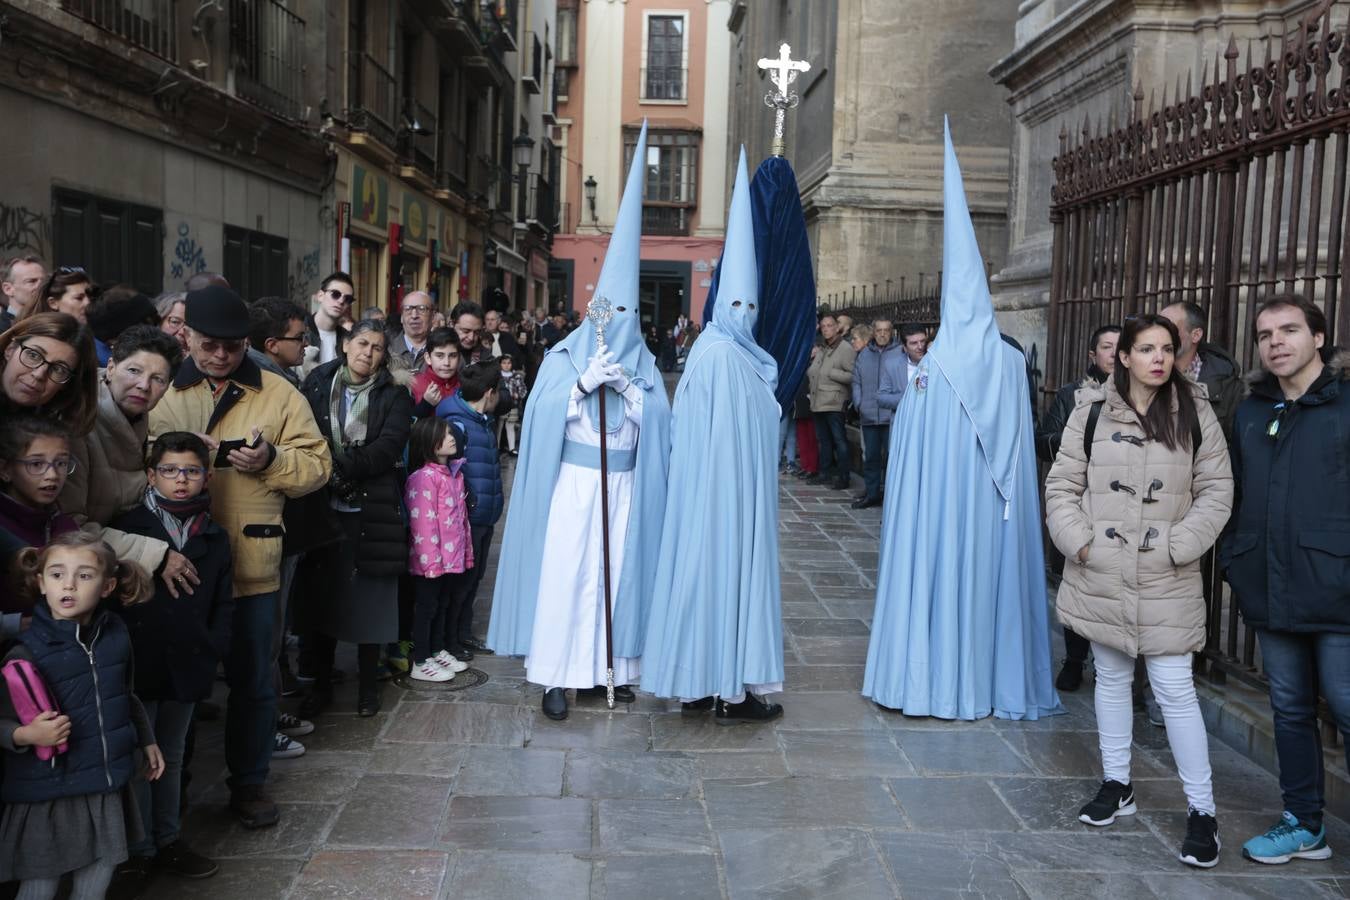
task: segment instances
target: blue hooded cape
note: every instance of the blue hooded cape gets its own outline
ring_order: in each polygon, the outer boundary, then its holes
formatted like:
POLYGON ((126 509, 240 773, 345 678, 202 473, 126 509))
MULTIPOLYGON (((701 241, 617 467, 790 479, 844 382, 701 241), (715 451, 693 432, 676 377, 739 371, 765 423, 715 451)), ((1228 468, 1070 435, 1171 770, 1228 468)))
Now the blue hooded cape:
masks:
POLYGON ((668 698, 739 697, 749 685, 782 683, 784 672, 778 556, 778 492, 776 463, 779 409, 774 393, 778 368, 772 356, 756 343, 753 333, 757 315, 758 281, 745 156, 742 149, 729 215, 726 244, 713 319, 693 346, 675 397, 670 487, 643 663, 642 689, 668 698))
POLYGON ((1049 622, 1040 526, 1040 503, 1024 357, 1000 339, 950 134, 946 132, 943 271, 940 333, 918 370, 893 421, 883 516, 877 595, 862 693, 881 705, 913 715, 953 719, 1000 718, 1031 719, 1062 712, 1050 670, 1049 622))
MULTIPOLYGON (((638 314, 638 281, 646 128, 644 124, 594 295, 609 299, 614 315, 605 332, 606 344, 633 383, 645 391, 622 572, 612 572, 614 649, 615 657, 641 657, 665 505, 670 433, 670 403, 654 358, 642 338, 638 314)), ((546 354, 527 405, 497 573, 487 644, 500 654, 521 656, 529 653, 537 601, 545 532, 560 467, 570 392, 598 348, 594 325, 584 318, 579 327, 546 354)), ((607 404, 612 409, 624 401, 611 392, 607 404)))

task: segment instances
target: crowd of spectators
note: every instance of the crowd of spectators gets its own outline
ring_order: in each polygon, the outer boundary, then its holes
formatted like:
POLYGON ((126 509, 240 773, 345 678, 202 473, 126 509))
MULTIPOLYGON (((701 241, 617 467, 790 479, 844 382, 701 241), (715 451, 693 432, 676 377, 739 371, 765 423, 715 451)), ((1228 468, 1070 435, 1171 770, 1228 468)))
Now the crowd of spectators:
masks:
POLYGON ((473 608, 492 536, 505 504, 500 464, 516 453, 521 417, 542 355, 575 327, 575 318, 538 309, 522 315, 463 301, 444 311, 430 293, 415 290, 400 299, 396 318, 369 304, 357 319, 354 280, 340 271, 326 277, 307 305, 281 297, 242 298, 215 272, 194 276, 184 290, 151 298, 126 285, 100 286, 80 267, 47 268, 41 259, 24 255, 0 267, 5 306, 0 318, 0 561, 6 586, 0 604, 6 677, 24 663, 53 701, 36 719, 0 690, 2 764, 0 882, 22 882, 23 897, 51 897, 61 876, 73 874, 77 897, 101 897, 114 879, 122 896, 135 896, 157 872, 198 879, 215 874, 217 863, 193 850, 181 827, 198 721, 223 715, 230 809, 246 829, 275 825, 280 811, 266 790, 272 761, 304 754, 302 739, 333 703, 336 645, 356 644, 357 714, 375 715, 388 677, 453 681, 475 653, 491 653, 477 635, 473 608), (70 671, 55 646, 78 652, 84 674, 70 671), (210 700, 219 674, 228 686, 223 709, 210 700), (64 754, 64 769, 31 764, 64 754))

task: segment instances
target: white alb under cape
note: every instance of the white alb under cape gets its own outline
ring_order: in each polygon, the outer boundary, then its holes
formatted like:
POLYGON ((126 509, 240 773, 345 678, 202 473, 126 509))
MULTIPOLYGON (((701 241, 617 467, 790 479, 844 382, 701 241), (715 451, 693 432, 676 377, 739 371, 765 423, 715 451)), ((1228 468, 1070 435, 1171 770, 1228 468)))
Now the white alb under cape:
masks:
MULTIPOLYGON (((606 684, 604 597, 600 470, 565 462, 561 464, 549 511, 530 648, 524 662, 528 681, 548 687, 587 688, 606 684)), ((611 587, 616 591, 622 569, 635 472, 630 470, 608 474, 611 587)), ((622 396, 625 415, 619 427, 606 433, 606 447, 616 451, 636 451, 642 415, 642 392, 631 385, 622 396)), ((583 395, 575 386, 569 399, 565 439, 597 447, 600 435, 583 395)), ((637 683, 640 676, 640 659, 615 657, 615 685, 637 683)), ((622 599, 614 595, 615 606, 622 599)))

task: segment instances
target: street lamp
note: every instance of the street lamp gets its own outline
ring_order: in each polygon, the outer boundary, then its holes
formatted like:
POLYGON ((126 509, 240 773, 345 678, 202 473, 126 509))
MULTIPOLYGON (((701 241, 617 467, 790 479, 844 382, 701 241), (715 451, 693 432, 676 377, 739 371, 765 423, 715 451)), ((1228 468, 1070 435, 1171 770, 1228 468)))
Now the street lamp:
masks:
POLYGON ((596 205, 596 195, 598 184, 592 175, 588 175, 583 184, 585 197, 589 208, 591 218, 593 224, 597 222, 596 205))
POLYGON ((528 134, 521 134, 515 138, 512 145, 514 160, 519 172, 518 178, 519 192, 518 206, 519 210, 518 220, 523 223, 526 218, 527 184, 527 171, 533 157, 534 140, 528 134))

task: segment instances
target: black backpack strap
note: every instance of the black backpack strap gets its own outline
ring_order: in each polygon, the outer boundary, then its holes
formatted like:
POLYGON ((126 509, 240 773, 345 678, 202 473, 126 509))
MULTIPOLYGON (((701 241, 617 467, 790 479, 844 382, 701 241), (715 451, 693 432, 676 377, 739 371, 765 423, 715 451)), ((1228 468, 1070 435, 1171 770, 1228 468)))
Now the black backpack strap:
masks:
POLYGON ((1198 453, 1203 441, 1203 435, 1201 426, 1197 417, 1192 423, 1191 434, 1193 458, 1193 463, 1198 457, 1198 453))
POLYGON ((1105 400, 1099 400, 1092 403, 1085 423, 1083 435, 1085 459, 1090 462, 1092 454, 1092 447, 1094 440, 1097 423, 1105 400))

